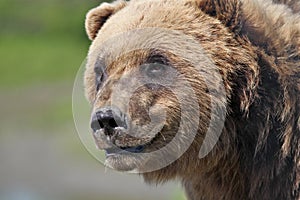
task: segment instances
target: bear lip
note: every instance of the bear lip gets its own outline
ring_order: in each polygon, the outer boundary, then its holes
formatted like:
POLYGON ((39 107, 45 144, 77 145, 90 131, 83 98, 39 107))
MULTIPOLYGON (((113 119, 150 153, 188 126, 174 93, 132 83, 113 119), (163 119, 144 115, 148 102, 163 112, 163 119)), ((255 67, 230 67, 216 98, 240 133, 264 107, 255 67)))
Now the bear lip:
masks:
POLYGON ((138 145, 140 146, 132 147, 122 148, 114 147, 106 149, 105 148, 106 155, 107 157, 117 154, 121 154, 136 153, 140 153, 145 149, 145 145, 138 145))
POLYGON ((129 134, 128 134, 126 130, 121 128, 115 128, 114 130, 114 134, 111 136, 105 134, 105 130, 104 129, 100 129, 96 131, 93 132, 93 134, 94 140, 98 149, 106 151, 107 155, 114 154, 135 153, 140 153, 146 148, 147 144, 151 143, 152 141, 155 137, 153 137, 145 135, 141 137, 135 137, 129 134))

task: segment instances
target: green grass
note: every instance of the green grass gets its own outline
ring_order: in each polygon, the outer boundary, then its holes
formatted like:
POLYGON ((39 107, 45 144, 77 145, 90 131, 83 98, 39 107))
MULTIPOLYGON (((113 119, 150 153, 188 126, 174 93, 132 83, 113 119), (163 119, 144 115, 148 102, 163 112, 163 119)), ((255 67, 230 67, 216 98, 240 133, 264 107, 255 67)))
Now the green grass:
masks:
POLYGON ((68 38, 53 38, 49 37, 47 38, 23 36, 24 37, 7 36, 0 39, 1 64, 0 73, 0 86, 5 87, 20 86, 26 84, 52 82, 63 80, 69 80, 74 78, 78 69, 85 58, 88 47, 87 43, 68 38))
POLYGON ((67 35, 71 37, 82 35, 83 31, 81 31, 84 21, 86 12, 91 8, 99 4, 102 1, 96 0, 89 0, 85 1, 79 0, 0 0, 0 22, 1 26, 0 33, 17 34, 17 35, 26 34, 34 35, 39 34, 44 35, 51 34, 58 37, 62 35, 67 35))
POLYGON ((70 80, 74 78, 77 70, 84 59, 86 55, 90 41, 88 41, 84 28, 84 21, 86 12, 91 8, 101 3, 95 0, 86 1, 76 0, 23 0, 0 0, 0 22, 1 26, 0 33, 0 87, 16 87, 30 84, 70 80))
POLYGON ((176 200, 186 200, 183 190, 184 189, 180 190, 177 190, 173 195, 171 199, 176 200))

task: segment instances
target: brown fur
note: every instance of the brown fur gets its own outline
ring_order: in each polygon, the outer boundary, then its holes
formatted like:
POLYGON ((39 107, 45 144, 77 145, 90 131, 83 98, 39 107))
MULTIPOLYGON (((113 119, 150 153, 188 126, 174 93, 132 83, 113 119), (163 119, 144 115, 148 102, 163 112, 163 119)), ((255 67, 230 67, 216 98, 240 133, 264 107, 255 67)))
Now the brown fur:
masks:
MULTIPOLYGON (((94 111, 110 103, 113 85, 123 75, 138 68, 152 54, 152 50, 136 50, 124 55, 119 54, 128 47, 120 41, 106 48, 108 53, 104 56, 97 50, 102 48, 107 39, 127 31, 150 27, 164 28, 179 31, 196 39, 216 65, 223 78, 227 101, 211 94, 207 94, 207 87, 202 78, 188 61, 177 57, 177 53, 192 54, 191 49, 182 49, 179 44, 169 44, 168 52, 161 52, 177 70, 184 74, 186 80, 190 82, 195 91, 200 112, 200 119, 190 119, 192 124, 199 120, 198 132, 192 144, 180 158, 162 169, 142 174, 147 182, 161 183, 175 178, 180 180, 185 188, 189 200, 209 200, 222 199, 226 200, 243 199, 255 200, 260 199, 296 200, 300 198, 300 12, 300 4, 298 0, 167 0, 131 0, 130 2, 118 1, 111 4, 102 4, 88 13, 86 23, 86 27, 89 38, 93 40, 90 50, 85 78, 86 93, 94 111), (220 108, 227 106, 225 125, 217 144, 209 155, 202 159, 197 158, 210 118, 211 102, 215 102, 220 108), (100 90, 96 92, 94 67, 98 65, 99 55, 103 59, 101 64, 106 66, 107 77, 104 81, 100 90)), ((158 104, 165 106, 167 113, 167 119, 164 129, 156 136, 142 135, 140 142, 122 135, 115 136, 119 146, 128 146, 138 143, 147 143, 155 138, 146 150, 150 152, 163 146, 172 140, 180 119, 178 100, 170 91, 163 88, 154 89, 141 86, 135 93, 128 110, 120 99, 130 95, 125 92, 126 88, 120 89, 117 105, 123 111, 127 110, 132 120, 143 125, 149 122, 147 111, 151 106, 158 104)), ((137 156, 133 159, 125 158, 126 167, 122 168, 120 163, 113 163, 121 170, 141 169, 145 166, 154 166, 160 162, 161 154, 156 157, 145 160, 137 156)), ((185 134, 179 144, 184 147, 190 126, 185 126, 185 134)), ((174 145, 165 156, 176 154, 178 147, 174 145)), ((209 71, 204 61, 203 70, 209 71)), ((159 110, 154 110, 155 114, 159 115, 159 110)), ((174 87, 181 87, 174 82, 174 87)))

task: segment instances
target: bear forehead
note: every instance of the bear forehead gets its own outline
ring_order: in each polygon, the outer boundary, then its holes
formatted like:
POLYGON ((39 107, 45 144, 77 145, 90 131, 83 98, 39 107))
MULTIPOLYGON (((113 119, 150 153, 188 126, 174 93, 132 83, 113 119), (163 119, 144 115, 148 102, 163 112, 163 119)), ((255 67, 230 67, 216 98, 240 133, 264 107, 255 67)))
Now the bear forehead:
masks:
POLYGON ((160 28, 176 30, 182 31, 184 32, 198 30, 197 32, 209 32, 208 30, 210 26, 207 25, 209 20, 209 24, 219 24, 219 21, 210 17, 206 15, 199 9, 186 2, 190 1, 182 0, 130 0, 124 8, 118 11, 110 17, 99 31, 98 37, 96 38, 94 43, 99 43, 106 40, 107 38, 112 37, 130 30, 148 28, 156 28, 154 27, 160 28), (203 24, 203 26, 199 27, 199 24, 203 24))
POLYGON ((209 52, 214 45, 208 45, 218 40, 218 46, 225 46, 226 42, 226 37, 230 37, 231 33, 226 28, 220 21, 202 12, 192 1, 186 0, 135 0, 127 2, 126 6, 109 17, 99 31, 89 50, 89 58, 92 62, 97 57, 102 54, 100 49, 110 49, 106 60, 109 62, 115 59, 118 55, 128 51, 132 47, 127 47, 124 43, 130 43, 130 46, 141 47, 143 50, 149 42, 158 41, 163 42, 161 39, 157 40, 157 35, 151 32, 160 32, 162 37, 166 38, 168 44, 168 51, 179 53, 188 49, 179 46, 171 42, 174 41, 173 33, 181 34, 182 38, 190 37, 194 38, 194 44, 201 42, 201 46, 209 52), (138 31, 136 34, 131 31, 138 31), (143 43, 147 40, 147 44, 143 43), (114 45, 110 46, 112 42, 114 45))

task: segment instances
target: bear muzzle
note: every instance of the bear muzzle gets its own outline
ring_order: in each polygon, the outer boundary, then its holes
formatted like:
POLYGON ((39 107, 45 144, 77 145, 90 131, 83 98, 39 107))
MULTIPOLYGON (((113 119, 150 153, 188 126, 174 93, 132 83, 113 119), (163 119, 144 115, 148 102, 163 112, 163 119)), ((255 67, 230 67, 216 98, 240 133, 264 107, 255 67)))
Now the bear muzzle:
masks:
POLYGON ((94 140, 98 148, 106 151, 107 156, 116 154, 133 153, 139 153, 143 151, 145 147, 147 142, 149 142, 151 138, 141 138, 133 136, 128 133, 128 124, 127 120, 126 115, 121 112, 118 108, 106 107, 107 108, 102 108, 96 111, 92 116, 91 123, 91 127, 93 131, 94 140))

